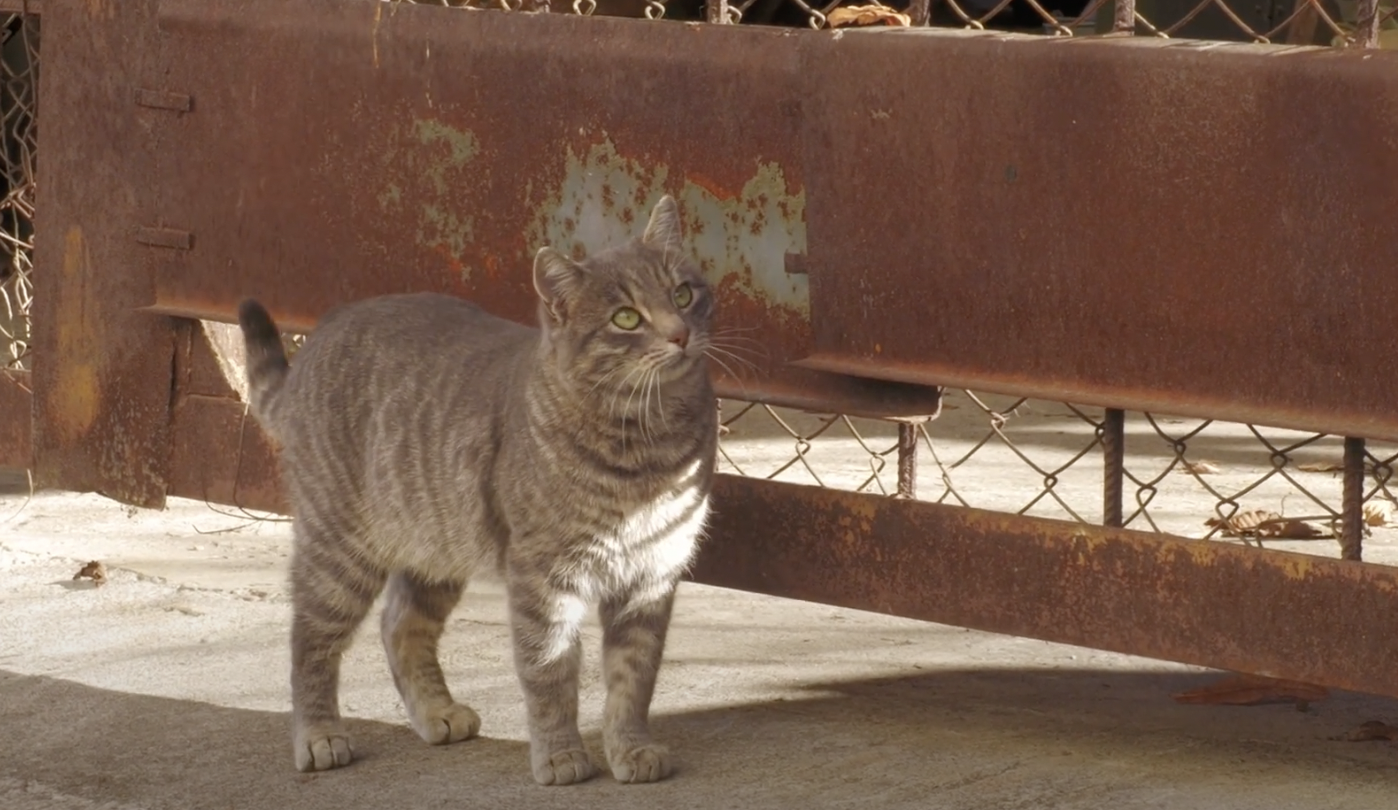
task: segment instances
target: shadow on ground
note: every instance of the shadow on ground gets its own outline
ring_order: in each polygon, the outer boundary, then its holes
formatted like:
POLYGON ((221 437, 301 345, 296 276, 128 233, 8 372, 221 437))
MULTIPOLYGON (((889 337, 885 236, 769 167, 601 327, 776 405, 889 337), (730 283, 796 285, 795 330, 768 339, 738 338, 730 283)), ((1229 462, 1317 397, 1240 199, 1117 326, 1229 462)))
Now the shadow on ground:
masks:
POLYGON ((11 808, 295 808, 621 808, 870 807, 1009 808, 1282 807, 1377 808, 1398 797, 1398 745, 1329 741, 1357 718, 1398 720, 1398 703, 1342 693, 1304 713, 1286 705, 1240 708, 1180 706, 1168 694, 1198 685, 1218 676, 1082 670, 959 670, 914 677, 808 684, 798 698, 657 717, 654 728, 680 755, 680 772, 665 784, 618 786, 606 775, 572 788, 537 788, 528 775, 525 743, 486 737, 448 747, 428 747, 404 725, 351 720, 357 759, 349 769, 316 775, 297 774, 290 765, 286 715, 104 690, 54 678, 0 673, 0 805, 11 808))

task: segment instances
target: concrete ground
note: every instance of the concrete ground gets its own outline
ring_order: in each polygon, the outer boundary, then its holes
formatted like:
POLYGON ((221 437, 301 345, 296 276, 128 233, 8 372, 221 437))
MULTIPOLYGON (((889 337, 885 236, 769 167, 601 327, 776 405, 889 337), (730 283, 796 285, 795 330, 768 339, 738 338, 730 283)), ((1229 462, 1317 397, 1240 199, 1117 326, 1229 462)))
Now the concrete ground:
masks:
MULTIPOLYGON (((618 786, 606 775, 569 788, 538 788, 529 777, 519 692, 512 672, 500 589, 479 587, 455 614, 443 646, 450 683, 484 718, 482 738, 438 749, 425 745, 408 729, 377 643, 366 631, 345 662, 343 698, 358 756, 348 769, 310 776, 292 768, 287 732, 287 524, 218 513, 204 503, 176 500, 164 513, 130 510, 96 496, 46 492, 29 497, 22 478, 10 473, 0 493, 0 809, 121 810, 423 808, 1038 808, 1378 809, 1398 806, 1398 743, 1335 740, 1368 720, 1398 724, 1398 702, 1339 692, 1298 712, 1294 706, 1204 707, 1177 704, 1170 695, 1217 679, 1207 670, 698 586, 682 589, 654 711, 654 730, 676 751, 680 770, 669 782, 646 786, 618 786), (111 580, 100 589, 70 578, 90 558, 106 562, 111 580)), ((589 630, 582 727, 595 751, 601 700, 595 627, 589 630)))

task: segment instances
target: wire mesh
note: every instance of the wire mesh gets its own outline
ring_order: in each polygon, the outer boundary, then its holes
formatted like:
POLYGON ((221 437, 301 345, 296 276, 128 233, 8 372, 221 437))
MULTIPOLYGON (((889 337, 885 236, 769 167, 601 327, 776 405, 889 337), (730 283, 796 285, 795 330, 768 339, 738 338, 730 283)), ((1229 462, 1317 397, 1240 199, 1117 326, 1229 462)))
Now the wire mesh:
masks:
POLYGON ((29 352, 30 316, 33 300, 33 255, 37 97, 38 33, 37 17, 12 12, 0 15, 3 26, 0 45, 0 137, 3 141, 0 199, 0 340, 4 343, 3 366, 6 370, 27 368, 29 352))
POLYGON ((791 27, 825 28, 844 23, 852 14, 837 22, 831 14, 840 7, 877 7, 896 14, 868 14, 855 24, 927 25, 1062 36, 1075 36, 1124 32, 1147 36, 1247 42, 1379 47, 1398 46, 1398 2, 1367 4, 1361 0, 1096 0, 891 0, 885 4, 872 0, 732 0, 724 4, 721 16, 711 14, 707 0, 384 0, 482 10, 488 9, 692 21, 706 21, 791 27))
MULTIPOLYGON (((1123 459, 1119 472, 1122 524, 1127 528, 1327 554, 1337 553, 1343 530, 1345 443, 1344 437, 1225 422, 1129 412, 1119 421, 1123 459)), ((948 389, 941 418, 916 427, 921 471, 911 493, 927 501, 1093 524, 1107 523, 1105 490, 1113 475, 1106 446, 1112 426, 1102 408, 948 389)), ((721 471, 790 482, 886 494, 899 490, 898 424, 725 400, 722 405, 721 471)), ((1370 547, 1398 561, 1398 485, 1394 480, 1398 446, 1368 441, 1363 450, 1361 506, 1370 547)))

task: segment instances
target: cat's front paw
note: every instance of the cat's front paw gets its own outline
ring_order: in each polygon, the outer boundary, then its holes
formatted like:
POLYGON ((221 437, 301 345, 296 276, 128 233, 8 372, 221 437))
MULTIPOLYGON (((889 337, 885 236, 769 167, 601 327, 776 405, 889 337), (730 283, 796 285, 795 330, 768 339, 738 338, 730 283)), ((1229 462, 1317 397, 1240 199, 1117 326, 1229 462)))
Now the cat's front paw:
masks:
POLYGON ((338 725, 317 724, 298 729, 294 737, 294 757, 297 770, 303 772, 328 770, 346 766, 352 761, 353 755, 348 737, 338 725))
POLYGON ((587 753, 580 748, 540 752, 532 756, 532 766, 533 776, 540 785, 567 785, 584 781, 595 775, 596 769, 587 753))
POLYGON ((412 724, 415 731, 427 742, 434 745, 448 744, 472 738, 478 733, 481 723, 479 715, 469 707, 458 703, 452 703, 444 707, 424 712, 422 716, 412 718, 412 724))
POLYGON ((664 746, 650 743, 631 746, 622 746, 608 751, 608 759, 614 778, 621 783, 646 783, 659 781, 669 776, 673 770, 670 753, 664 746))

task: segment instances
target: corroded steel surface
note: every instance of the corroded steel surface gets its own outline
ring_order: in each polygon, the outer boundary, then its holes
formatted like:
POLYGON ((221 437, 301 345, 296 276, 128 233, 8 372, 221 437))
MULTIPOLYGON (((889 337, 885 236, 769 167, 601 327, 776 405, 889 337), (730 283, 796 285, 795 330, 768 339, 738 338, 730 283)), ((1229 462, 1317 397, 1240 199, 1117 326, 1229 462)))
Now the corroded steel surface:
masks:
MULTIPOLYGON (((1398 569, 1201 541, 724 475, 718 479, 711 525, 692 578, 710 584, 969 627, 1394 696, 1398 696, 1398 648, 1388 642, 1398 631, 1398 569)), ((175 447, 190 463, 177 465, 172 494, 259 509, 286 511, 276 478, 274 452, 260 433, 243 427, 241 405, 230 400, 194 395, 177 410, 175 447)))
POLYGON ((804 43, 803 72, 811 87, 805 106, 807 244, 815 350, 806 367, 1079 402, 1397 439, 1398 331, 1391 327, 1398 296, 1398 221, 1382 212, 1398 211, 1398 107, 1384 100, 1398 95, 1398 54, 1152 41, 1064 41, 928 32, 852 32, 838 39, 813 37, 804 43))
POLYGON ((39 153, 38 209, 43 224, 37 229, 33 350, 35 476, 38 486, 97 491, 130 504, 161 507, 168 484, 169 427, 173 342, 170 321, 136 312, 154 298, 146 260, 149 249, 136 244, 132 233, 154 216, 156 143, 149 135, 153 117, 165 114, 133 105, 133 88, 152 79, 156 49, 153 45, 155 0, 88 1, 56 0, 45 4, 43 58, 40 91, 43 107, 43 148, 39 153))
POLYGON ((0 371, 0 466, 28 468, 32 461, 32 422, 30 414, 32 406, 31 381, 29 373, 14 371, 0 371))
POLYGON ((861 382, 784 365, 810 351, 808 278, 786 270, 787 257, 805 251, 805 195, 800 156, 800 97, 792 32, 492 13, 382 3, 166 0, 159 11, 166 78, 158 91, 190 100, 189 109, 162 116, 150 135, 159 142, 160 221, 179 233, 146 242, 157 272, 154 311, 228 319, 241 296, 256 295, 285 323, 303 329, 336 303, 376 294, 429 289, 461 294, 504 316, 532 323, 535 304, 528 273, 533 254, 542 244, 588 253, 636 236, 650 207, 665 192, 676 196, 686 219, 687 245, 719 292, 721 329, 739 330, 722 339, 758 368, 725 357, 731 376, 720 367, 724 393, 793 404, 839 404, 865 414, 935 414, 936 390, 861 382))
POLYGON ((705 583, 999 632, 1394 696, 1398 696, 1398 568, 982 511, 958 507, 721 475, 714 498, 715 516, 694 577, 705 583))

